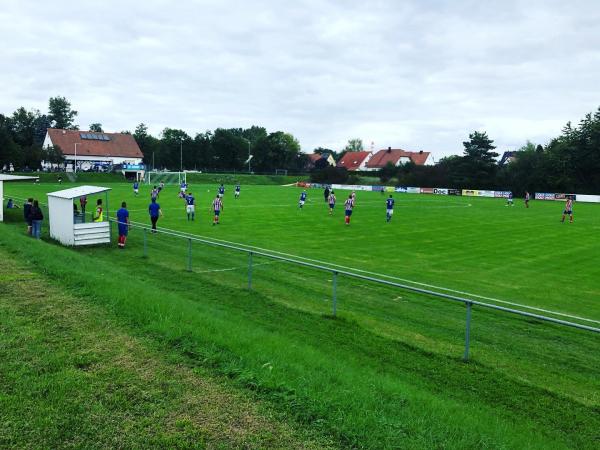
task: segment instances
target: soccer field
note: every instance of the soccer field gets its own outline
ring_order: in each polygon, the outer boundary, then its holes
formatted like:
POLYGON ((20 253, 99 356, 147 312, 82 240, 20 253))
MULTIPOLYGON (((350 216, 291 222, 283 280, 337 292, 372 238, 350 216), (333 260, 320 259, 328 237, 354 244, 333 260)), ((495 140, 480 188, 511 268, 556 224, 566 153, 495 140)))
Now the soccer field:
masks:
MULTIPOLYGON (((345 412, 328 424, 352 442, 368 442, 367 448, 414 442, 407 438, 390 436, 389 424, 425 421, 442 435, 460 434, 450 447, 472 446, 482 442, 517 448, 522 437, 529 446, 535 446, 528 433, 540 426, 546 438, 558 432, 565 441, 579 435, 583 446, 593 442, 600 401, 599 335, 487 310, 473 309, 472 366, 460 363, 464 342, 465 307, 435 298, 341 277, 338 281, 338 321, 327 324, 331 309, 331 274, 255 256, 253 270, 253 290, 270 302, 267 309, 230 290, 245 288, 248 260, 246 254, 196 243, 192 244, 192 273, 187 273, 188 240, 163 234, 147 235, 148 258, 143 260, 143 231, 132 227, 126 249, 120 252, 116 246, 78 249, 73 252, 103 267, 114 266, 127 281, 156 281, 195 307, 194 311, 182 304, 182 329, 165 333, 208 333, 217 345, 245 358, 244 370, 257 371, 257 386, 286 385, 304 399, 298 400, 309 416, 345 412), (405 385, 416 386, 451 402, 470 404, 475 410, 458 414, 451 406, 437 416, 421 405, 409 413, 380 399, 412 391, 405 385), (188 323, 196 323, 203 309, 230 323, 226 330, 185 331, 188 323), (201 286, 212 282, 222 294, 212 307, 201 286), (282 369, 278 379, 263 374, 265 361, 282 369), (482 441, 472 440, 462 421, 468 421, 482 441), (306 345, 311 364, 300 362, 306 345), (564 413, 573 415, 563 424, 557 424, 564 413), (279 349, 271 340, 293 345, 279 349)), ((527 210, 519 199, 512 208, 501 199, 395 194, 396 204, 392 222, 385 222, 385 194, 359 191, 351 225, 344 226, 343 201, 348 191, 338 191, 336 211, 330 216, 321 190, 309 190, 305 208, 298 209, 299 188, 286 186, 242 186, 240 200, 233 199, 233 186, 227 185, 220 225, 213 227, 210 207, 217 185, 190 185, 196 200, 196 221, 188 221, 176 186, 167 186, 158 199, 164 214, 157 227, 320 262, 352 271, 528 311, 539 307, 555 317, 597 327, 600 323, 598 270, 600 206, 576 203, 574 224, 561 223, 561 203, 533 201, 527 210)), ((128 184, 113 184, 110 193, 111 217, 125 200, 133 222, 148 225, 149 186, 143 185, 137 198, 128 184)), ((5 188, 5 197, 21 198, 31 196, 44 201, 46 192, 60 189, 58 185, 11 184, 5 188)), ((158 314, 160 330, 175 313, 176 305, 160 306, 148 303, 146 314, 158 314)), ((9 211, 7 222, 19 222, 21 211, 9 211)), ((437 441, 419 437, 419 446, 430 446, 437 441)))
MULTIPOLYGON (((338 191, 336 209, 331 217, 320 190, 309 190, 307 203, 301 211, 298 207, 299 188, 274 186, 243 186, 239 201, 233 199, 233 186, 227 186, 220 226, 213 227, 210 206, 217 189, 216 185, 191 185, 189 190, 196 196, 196 221, 187 221, 184 202, 177 197, 178 187, 168 185, 158 199, 165 217, 159 219, 159 228, 181 231, 209 238, 221 239, 283 254, 333 264, 353 271, 492 302, 496 300, 540 308, 593 320, 600 324, 600 266, 597 261, 600 250, 600 206, 592 204, 576 204, 574 224, 560 223, 562 202, 532 201, 528 210, 519 199, 513 207, 507 207, 504 199, 395 194, 395 216, 389 224, 385 220, 385 195, 373 192, 359 192, 351 226, 345 227, 343 205, 349 191, 338 191)), ((148 225, 149 186, 142 185, 139 197, 135 197, 130 185, 112 183, 110 197, 112 217, 122 201, 126 201, 132 221, 148 225)), ((10 185, 6 194, 21 198, 31 195, 45 201, 45 193, 60 188, 56 185, 21 185, 10 185)), ((129 246, 139 245, 133 235, 129 246)), ((88 212, 95 200, 89 199, 88 212)))

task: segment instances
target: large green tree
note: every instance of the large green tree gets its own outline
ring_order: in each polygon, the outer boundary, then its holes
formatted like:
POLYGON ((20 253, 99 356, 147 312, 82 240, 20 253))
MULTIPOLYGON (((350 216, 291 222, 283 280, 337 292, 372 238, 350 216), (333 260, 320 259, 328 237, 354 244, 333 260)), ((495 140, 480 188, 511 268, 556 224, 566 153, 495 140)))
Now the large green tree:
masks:
POLYGON ((49 104, 48 108, 49 112, 48 116, 51 122, 52 127, 62 129, 78 129, 78 126, 74 124, 75 117, 78 115, 78 111, 71 109, 71 103, 64 97, 58 96, 49 98, 49 104))
POLYGON ((349 139, 343 151, 350 152, 363 151, 364 149, 363 141, 361 139, 357 138, 352 138, 354 139, 349 139))
POLYGON ((102 125, 101 123, 93 123, 89 125, 89 131, 94 132, 101 133, 103 132, 102 125))

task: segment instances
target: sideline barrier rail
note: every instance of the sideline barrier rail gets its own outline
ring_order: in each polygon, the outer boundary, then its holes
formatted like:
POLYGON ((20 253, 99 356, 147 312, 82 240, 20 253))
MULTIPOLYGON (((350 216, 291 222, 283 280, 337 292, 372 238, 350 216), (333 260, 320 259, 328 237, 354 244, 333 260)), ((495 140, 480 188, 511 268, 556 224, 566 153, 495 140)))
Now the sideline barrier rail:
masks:
MULTIPOLYGON (((337 311, 337 290, 338 274, 351 278, 375 283, 446 300, 463 303, 466 308, 465 339, 465 346, 463 358, 466 362, 469 358, 470 346, 470 332, 473 306, 481 307, 530 318, 600 334, 600 329, 590 326, 501 306, 447 294, 368 276, 348 271, 277 255, 262 251, 254 250, 198 237, 193 235, 158 229, 154 232, 187 240, 188 245, 187 270, 192 272, 192 241, 213 246, 237 251, 248 254, 248 289, 252 290, 253 262, 253 256, 259 256, 331 273, 332 277, 332 314, 335 318, 337 311)), ((147 258, 147 233, 152 232, 151 227, 135 223, 130 223, 129 227, 143 230, 143 255, 147 258)), ((118 220, 109 217, 109 222, 119 224, 118 220)))

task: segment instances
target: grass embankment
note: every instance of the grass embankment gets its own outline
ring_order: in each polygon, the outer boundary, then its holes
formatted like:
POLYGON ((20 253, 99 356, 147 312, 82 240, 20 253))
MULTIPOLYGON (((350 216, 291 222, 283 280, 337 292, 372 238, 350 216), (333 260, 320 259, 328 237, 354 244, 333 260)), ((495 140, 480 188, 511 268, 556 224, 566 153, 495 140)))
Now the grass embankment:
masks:
MULTIPOLYGON (((163 353, 176 354, 187 370, 194 368, 228 378, 234 387, 243 389, 259 401, 266 401, 281 414, 302 424, 306 433, 333 439, 338 445, 370 448, 431 447, 459 448, 478 447, 537 448, 598 447, 600 420, 598 407, 553 392, 479 363, 463 364, 459 359, 428 351, 372 331, 349 316, 333 320, 314 311, 299 309, 270 295, 236 288, 209 274, 187 273, 176 265, 166 268, 173 261, 167 252, 162 251, 145 260, 115 249, 75 251, 44 242, 33 242, 21 234, 21 229, 8 224, 0 235, 3 251, 11 251, 16 258, 30 261, 33 269, 63 285, 87 305, 99 309, 138 339, 150 339, 163 353)), ((443 321, 430 318, 444 333, 454 334, 443 321)), ((313 298, 315 286, 309 283, 302 296, 313 298)), ((299 282, 293 275, 287 289, 298 289, 299 282)))
POLYGON ((317 440, 279 420, 265 407, 199 367, 186 367, 177 354, 157 350, 155 343, 132 335, 100 307, 65 291, 60 285, 33 271, 21 257, 0 245, 0 448, 55 448, 74 447, 97 448, 189 448, 270 447, 321 448, 329 444, 323 440, 317 440))

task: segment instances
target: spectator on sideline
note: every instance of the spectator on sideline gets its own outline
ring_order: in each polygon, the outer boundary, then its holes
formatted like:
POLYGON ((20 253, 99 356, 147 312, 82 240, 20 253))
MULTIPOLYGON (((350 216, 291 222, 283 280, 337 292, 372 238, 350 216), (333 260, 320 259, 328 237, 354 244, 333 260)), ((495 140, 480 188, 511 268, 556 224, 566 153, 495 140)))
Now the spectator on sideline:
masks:
POLYGON ((117 212, 118 226, 119 237, 118 244, 119 248, 124 249, 128 233, 129 225, 129 213, 127 209, 126 202, 122 202, 121 207, 117 212))
POLYGON ((327 185, 324 190, 324 196, 325 202, 328 202, 330 193, 330 189, 328 185, 327 185))
POLYGON ((19 209, 19 206, 15 203, 14 202, 12 198, 9 198, 7 204, 7 209, 19 209))
POLYGON ((87 201, 87 196, 83 195, 85 196, 80 197, 79 200, 80 204, 81 214, 85 216, 87 201))
POLYGON ((32 224, 30 214, 31 216, 31 210, 33 202, 33 198, 28 198, 27 202, 25 203, 23 208, 24 218, 28 226, 27 230, 27 234, 30 235, 32 234, 32 224))
POLYGON ((42 211, 39 206, 39 202, 35 199, 31 207, 30 216, 32 224, 32 235, 37 239, 41 239, 41 228, 42 222, 44 217, 42 211))
POLYGON ((159 217, 163 215, 159 204, 157 203, 155 198, 152 198, 151 202, 149 206, 149 213, 152 225, 152 232, 156 234, 157 230, 156 224, 159 218, 159 217))
POLYGON ((102 199, 98 199, 96 209, 93 216, 93 222, 103 222, 103 214, 102 199))

